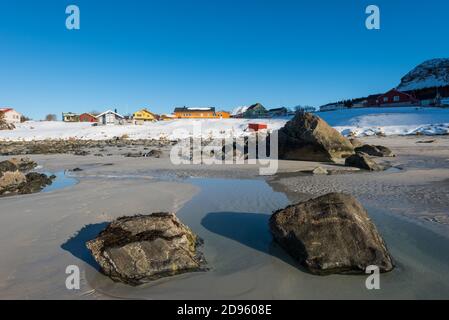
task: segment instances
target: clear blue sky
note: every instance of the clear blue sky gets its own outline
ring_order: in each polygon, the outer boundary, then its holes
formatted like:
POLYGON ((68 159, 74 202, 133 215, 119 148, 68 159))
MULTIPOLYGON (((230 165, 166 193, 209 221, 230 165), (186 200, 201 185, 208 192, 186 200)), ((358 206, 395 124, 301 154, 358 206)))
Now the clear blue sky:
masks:
POLYGON ((445 0, 410 1, 406 0, 277 1, 257 0, 166 0, 153 1, 133 0, 41 0, 0 0, 0 106, 11 106, 36 119, 42 119, 47 113, 78 112, 116 108, 122 113, 132 112, 143 106, 159 113, 170 113, 174 106, 215 106, 220 109, 229 110, 237 106, 260 102, 269 107, 305 104, 316 106, 332 101, 386 91, 399 83, 401 77, 412 68, 427 59, 449 56, 449 2, 445 0), (76 3, 81 9, 81 31, 68 31, 65 27, 65 7, 76 3), (376 3, 381 9, 381 31, 368 31, 365 27, 365 7, 376 3))

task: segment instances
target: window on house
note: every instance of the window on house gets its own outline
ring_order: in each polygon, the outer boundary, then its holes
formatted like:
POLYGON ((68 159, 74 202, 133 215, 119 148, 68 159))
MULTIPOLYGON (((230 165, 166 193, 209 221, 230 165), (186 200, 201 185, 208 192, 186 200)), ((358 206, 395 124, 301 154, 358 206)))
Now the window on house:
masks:
POLYGON ((388 102, 388 97, 384 97, 383 100, 384 102, 388 102))
POLYGON ((394 96, 394 100, 395 102, 399 102, 400 101, 400 97, 398 96, 394 96))

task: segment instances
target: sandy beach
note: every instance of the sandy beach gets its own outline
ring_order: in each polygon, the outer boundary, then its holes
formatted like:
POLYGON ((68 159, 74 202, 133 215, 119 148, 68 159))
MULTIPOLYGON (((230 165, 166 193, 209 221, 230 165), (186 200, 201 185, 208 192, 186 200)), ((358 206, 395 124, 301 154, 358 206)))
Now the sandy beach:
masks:
POLYGON ((260 177, 257 165, 172 165, 168 157, 169 146, 163 147, 161 158, 127 158, 122 155, 127 149, 139 151, 142 146, 129 146, 121 150, 92 150, 91 155, 77 156, 66 154, 29 156, 39 164, 39 171, 64 174, 66 179, 55 188, 31 195, 0 198, 0 299, 131 299, 299 299, 320 298, 341 299, 348 298, 365 299, 390 298, 394 299, 445 298, 449 297, 449 192, 449 140, 447 136, 435 137, 364 137, 363 142, 388 146, 397 154, 395 158, 382 158, 393 168, 379 173, 360 172, 343 166, 299 161, 280 161, 278 174, 271 177, 260 177), (304 271, 272 241, 267 222, 271 212, 290 204, 333 191, 352 193, 363 203, 384 237, 397 265, 396 271, 382 276, 382 290, 369 291, 364 288, 365 276, 315 276, 304 271), (211 271, 171 277, 138 287, 115 283, 101 274, 85 246, 85 242, 95 237, 113 218, 161 211, 176 212, 179 218, 204 240, 203 250, 211 271), (65 288, 65 268, 76 264, 81 270, 81 290, 70 291, 65 288), (319 166, 332 170, 333 174, 324 176, 305 173, 319 166), (73 172, 74 167, 83 171, 73 172))

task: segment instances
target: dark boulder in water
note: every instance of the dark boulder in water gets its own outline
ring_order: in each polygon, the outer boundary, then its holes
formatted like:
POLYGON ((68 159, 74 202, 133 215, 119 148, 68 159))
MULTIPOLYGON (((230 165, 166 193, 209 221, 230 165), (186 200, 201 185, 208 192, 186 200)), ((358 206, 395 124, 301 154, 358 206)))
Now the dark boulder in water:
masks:
POLYGON ((132 285, 138 285, 169 276, 185 273, 205 270, 205 261, 201 253, 197 250, 202 241, 173 214, 165 213, 152 213, 154 214, 119 218, 111 223, 96 239, 87 242, 87 246, 94 258, 100 266, 103 273, 114 280, 132 285))
POLYGON ((382 238, 362 205, 352 196, 339 193, 332 193, 320 197, 293 205, 274 213, 270 220, 270 228, 274 238, 291 256, 297 260, 312 273, 323 275, 338 273, 364 273, 367 267, 373 265, 377 266, 381 272, 391 271, 394 267, 393 261, 382 238))

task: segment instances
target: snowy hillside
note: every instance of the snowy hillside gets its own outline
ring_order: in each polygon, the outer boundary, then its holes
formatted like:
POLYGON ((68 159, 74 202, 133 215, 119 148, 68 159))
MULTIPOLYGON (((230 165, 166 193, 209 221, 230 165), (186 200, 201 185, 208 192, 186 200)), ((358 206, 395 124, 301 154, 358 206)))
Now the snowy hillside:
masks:
POLYGON ((401 91, 406 91, 415 90, 433 87, 445 86, 449 85, 449 59, 432 59, 434 60, 429 60, 421 64, 414 69, 402 78, 400 84, 397 89, 401 91))

